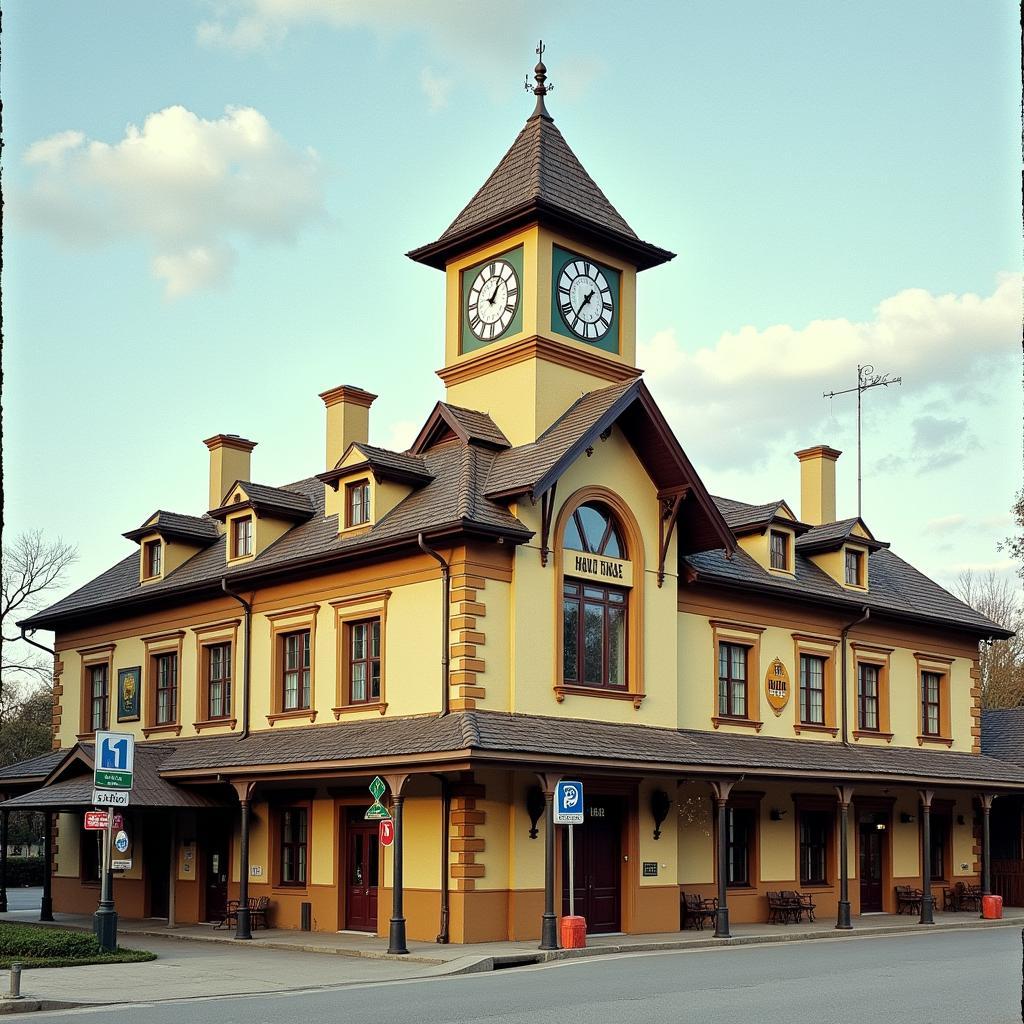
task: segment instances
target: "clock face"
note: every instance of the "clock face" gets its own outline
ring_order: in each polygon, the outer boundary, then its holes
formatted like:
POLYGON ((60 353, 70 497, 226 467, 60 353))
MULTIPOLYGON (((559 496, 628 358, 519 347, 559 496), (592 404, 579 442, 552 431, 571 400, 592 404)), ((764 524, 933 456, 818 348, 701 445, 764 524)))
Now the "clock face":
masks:
POLYGON ((558 305, 565 325, 578 337, 586 341, 596 342, 605 337, 612 324, 614 315, 614 299, 611 287, 603 271, 595 263, 583 258, 576 258, 569 261, 562 269, 558 278, 558 305))
POLYGON ((475 337, 483 342, 496 339, 506 331, 515 315, 519 300, 519 278, 513 266, 505 259, 496 259, 487 263, 476 276, 469 290, 467 298, 467 318, 470 329, 475 337))

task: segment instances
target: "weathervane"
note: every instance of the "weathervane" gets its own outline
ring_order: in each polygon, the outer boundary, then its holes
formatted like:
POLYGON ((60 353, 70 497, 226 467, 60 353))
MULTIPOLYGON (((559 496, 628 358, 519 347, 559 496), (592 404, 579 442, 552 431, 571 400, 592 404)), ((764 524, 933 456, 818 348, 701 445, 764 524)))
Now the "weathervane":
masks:
POLYGON ((856 387, 844 390, 825 392, 823 397, 831 399, 839 395, 856 392, 857 396, 857 509, 858 519, 862 514, 862 463, 861 448, 862 426, 862 396, 865 391, 877 387, 887 387, 891 384, 901 385, 902 377, 892 377, 887 373, 876 373, 873 364, 864 364, 857 367, 858 383, 856 387))
POLYGON ((543 60, 543 54, 546 49, 541 39, 536 50, 539 59, 534 71, 535 85, 531 85, 527 75, 524 85, 526 91, 532 91, 537 98, 535 108, 531 117, 541 116, 551 120, 550 116, 546 109, 543 96, 553 91, 554 86, 547 83, 547 70, 543 60))

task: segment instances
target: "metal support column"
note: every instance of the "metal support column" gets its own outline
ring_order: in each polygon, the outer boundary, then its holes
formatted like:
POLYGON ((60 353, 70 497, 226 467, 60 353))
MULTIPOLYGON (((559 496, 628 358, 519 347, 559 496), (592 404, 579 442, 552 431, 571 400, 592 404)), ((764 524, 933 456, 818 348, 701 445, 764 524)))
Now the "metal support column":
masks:
MULTIPOLYGON (((982 852, 981 893, 983 897, 991 894, 991 854, 990 831, 990 812, 996 794, 988 793, 982 793, 980 797, 982 812, 982 852)), ((984 917, 983 908, 980 908, 980 916, 984 917)))
POLYGON ((849 821, 849 808, 853 795, 853 786, 835 786, 839 804, 840 818, 840 895, 838 905, 836 929, 852 930, 851 909, 849 894, 849 858, 848 843, 849 821))
POLYGON ((921 888, 922 896, 920 920, 920 924, 934 924, 934 900, 931 888, 931 837, 930 818, 931 806, 934 793, 930 790, 920 790, 921 804, 921 888))
MULTIPOLYGON (((53 921, 52 882, 53 847, 53 815, 48 811, 44 811, 44 848, 43 887, 39 920, 45 922, 53 921)), ((111 897, 111 910, 113 909, 112 896, 111 897)))
POLYGON ((8 909, 7 890, 7 856, 9 811, 3 809, 0 813, 0 913, 6 913, 8 909))
POLYGON ((403 905, 404 886, 403 873, 403 849, 404 845, 403 824, 403 805, 404 799, 400 793, 393 790, 392 801, 392 815, 394 823, 393 862, 393 875, 392 894, 393 898, 392 915, 390 921, 388 954, 408 954, 406 935, 406 924, 403 905))
POLYGON ((711 783, 717 812, 717 854, 718 904, 716 913, 714 937, 730 938, 729 914, 727 900, 727 807, 729 794, 733 785, 733 781, 719 780, 711 783))
POLYGON ((542 921, 540 950, 554 950, 559 948, 557 922, 554 907, 555 844, 554 809, 554 784, 544 779, 542 783, 545 800, 545 880, 544 910, 542 921))
POLYGON ((250 802, 253 785, 243 783, 236 786, 239 797, 241 814, 240 829, 239 902, 237 910, 235 940, 252 940, 250 913, 248 896, 250 868, 249 847, 250 819, 250 802))

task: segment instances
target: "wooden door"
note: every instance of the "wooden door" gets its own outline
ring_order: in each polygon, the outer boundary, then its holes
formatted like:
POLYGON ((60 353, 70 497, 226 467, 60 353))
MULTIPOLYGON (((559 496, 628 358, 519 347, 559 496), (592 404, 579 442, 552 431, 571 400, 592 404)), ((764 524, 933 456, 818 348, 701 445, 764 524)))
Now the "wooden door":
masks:
POLYGON ((350 821, 347 830, 345 875, 346 883, 345 928, 351 930, 377 932, 377 909, 379 853, 378 827, 376 823, 366 823, 362 821, 350 821))
POLYGON ((883 845, 885 832, 879 829, 874 821, 860 824, 860 854, 859 858, 860 904, 861 913, 879 912, 883 911, 883 845))
POLYGON ((165 816, 158 816, 154 814, 146 817, 143 833, 143 869, 146 880, 147 894, 147 917, 158 918, 167 918, 169 913, 169 894, 171 859, 170 855, 171 835, 170 820, 165 816))
MULTIPOLYGON (((621 927, 621 831, 624 819, 624 806, 620 799, 608 797, 586 798, 584 825, 575 827, 574 844, 574 887, 575 913, 586 918, 588 934, 618 932, 621 927)), ((563 914, 568 914, 568 838, 563 835, 563 914)))
POLYGON ((228 889, 228 866, 229 834, 225 828, 212 827, 204 843, 204 857, 203 866, 204 872, 205 920, 219 922, 225 917, 228 889))

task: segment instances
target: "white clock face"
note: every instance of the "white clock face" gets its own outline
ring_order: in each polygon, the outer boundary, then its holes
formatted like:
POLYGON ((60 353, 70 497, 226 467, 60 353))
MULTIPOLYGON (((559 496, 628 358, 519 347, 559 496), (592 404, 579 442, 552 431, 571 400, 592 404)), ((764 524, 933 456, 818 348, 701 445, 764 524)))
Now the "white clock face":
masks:
POLYGON ((558 278, 558 301, 564 323, 575 334, 583 340, 594 341, 602 339, 611 327, 614 314, 614 300, 609 282, 600 268, 591 261, 579 258, 571 261, 564 266, 558 278))
POLYGON ((510 263, 502 259, 496 259, 485 265, 477 275, 470 288, 467 299, 467 317, 471 331, 479 340, 488 341, 496 339, 506 331, 515 315, 519 299, 519 281, 515 270, 510 263))

